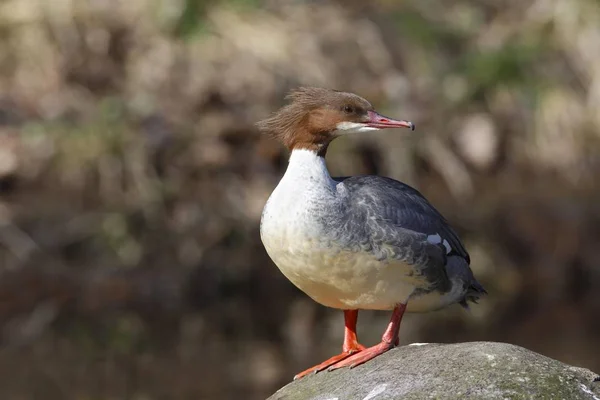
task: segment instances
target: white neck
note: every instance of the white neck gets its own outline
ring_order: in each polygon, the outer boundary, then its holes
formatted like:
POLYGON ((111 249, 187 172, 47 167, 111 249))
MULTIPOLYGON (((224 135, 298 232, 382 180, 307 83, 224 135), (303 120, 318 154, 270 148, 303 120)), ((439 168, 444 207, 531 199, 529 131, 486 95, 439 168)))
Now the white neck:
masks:
MULTIPOLYGON (((288 167, 283 177, 271 195, 265 206, 261 220, 261 235, 265 236, 280 237, 284 234, 294 235, 299 234, 303 235, 311 232, 316 235, 320 235, 317 222, 319 216, 327 214, 336 201, 337 196, 336 183, 329 174, 323 157, 318 156, 316 152, 303 149, 292 150, 288 167)), ((281 242, 276 246, 282 246, 281 242)))
POLYGON ((291 154, 288 167, 283 179, 292 179, 298 182, 303 181, 310 181, 317 184, 325 184, 328 186, 335 185, 335 182, 331 177, 327 168, 324 157, 319 156, 316 152, 306 149, 294 149, 291 154))

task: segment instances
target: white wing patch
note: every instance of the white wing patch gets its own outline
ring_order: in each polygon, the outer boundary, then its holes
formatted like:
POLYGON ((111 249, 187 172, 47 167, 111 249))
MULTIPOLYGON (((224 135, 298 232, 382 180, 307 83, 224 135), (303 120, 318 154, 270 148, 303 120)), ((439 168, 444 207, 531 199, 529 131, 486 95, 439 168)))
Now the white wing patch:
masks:
POLYGON ((452 249, 449 243, 446 239, 442 239, 442 238, 437 232, 435 235, 431 235, 427 236, 427 241, 432 244, 443 244, 443 245, 446 249, 446 254, 449 254, 452 250, 452 249))

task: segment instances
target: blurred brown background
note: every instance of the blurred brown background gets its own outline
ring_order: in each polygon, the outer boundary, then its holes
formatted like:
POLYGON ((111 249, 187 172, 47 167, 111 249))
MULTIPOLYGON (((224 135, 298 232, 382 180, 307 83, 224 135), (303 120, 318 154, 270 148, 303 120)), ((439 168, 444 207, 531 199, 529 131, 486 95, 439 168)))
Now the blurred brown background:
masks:
MULTIPOLYGON (((416 122, 417 132, 396 131, 342 138, 331 145, 327 160, 334 175, 377 173, 402 180, 420 189, 456 227, 471 253, 473 269, 490 294, 468 314, 457 306, 435 313, 408 315, 401 328, 401 343, 483 340, 507 341, 600 372, 600 3, 595 0, 476 1, 472 0, 343 1, 59 0, 2 0, 0 12, 0 399, 262 399, 290 380, 295 373, 339 351, 343 333, 342 312, 322 308, 293 287, 269 260, 259 240, 258 225, 263 205, 285 169, 288 155, 278 144, 258 134, 252 125, 282 105, 286 91, 303 84, 353 91, 369 99, 382 113, 416 122)), ((388 313, 361 312, 358 332, 365 344, 377 342, 388 320, 388 313)))

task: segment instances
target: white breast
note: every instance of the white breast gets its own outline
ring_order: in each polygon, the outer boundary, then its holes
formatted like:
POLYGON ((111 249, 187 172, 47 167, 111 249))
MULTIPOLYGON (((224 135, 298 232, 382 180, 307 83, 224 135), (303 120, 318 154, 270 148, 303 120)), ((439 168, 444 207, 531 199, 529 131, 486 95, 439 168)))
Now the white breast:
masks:
POLYGON ((330 240, 319 221, 321 215, 331 209, 328 205, 339 200, 335 188, 336 182, 331 179, 323 159, 312 152, 305 150, 294 150, 286 173, 266 204, 261 221, 261 238, 268 254, 284 275, 299 288, 319 303, 330 307, 348 309, 390 309, 400 302, 405 302, 415 288, 415 283, 406 278, 411 268, 398 262, 382 262, 368 253, 353 252, 339 248, 330 240))
POLYGON ((318 259, 327 256, 323 252, 327 246, 322 229, 318 221, 318 216, 325 212, 326 203, 335 201, 335 183, 328 174, 323 159, 312 152, 304 150, 294 150, 290 159, 290 164, 284 176, 270 197, 263 211, 261 223, 261 238, 269 255, 275 263, 294 284, 298 275, 310 274, 310 265, 323 263, 318 259))

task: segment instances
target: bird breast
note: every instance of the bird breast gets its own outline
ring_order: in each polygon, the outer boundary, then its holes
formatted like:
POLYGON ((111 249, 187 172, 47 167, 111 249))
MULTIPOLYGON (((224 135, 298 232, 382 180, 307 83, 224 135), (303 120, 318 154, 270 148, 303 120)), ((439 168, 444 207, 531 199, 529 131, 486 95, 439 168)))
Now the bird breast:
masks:
MULTIPOLYGON (((410 281, 412 267, 397 261, 382 262, 371 253, 342 248, 322 221, 336 218, 326 211, 328 207, 322 199, 328 196, 324 193, 314 198, 306 190, 294 195, 292 191, 276 190, 265 206, 261 222, 261 238, 268 254, 283 274, 297 287, 319 303, 329 307, 344 309, 391 309, 400 302, 406 301, 414 289, 415 283, 410 281)), ((336 201, 330 198, 330 202, 336 201)))

